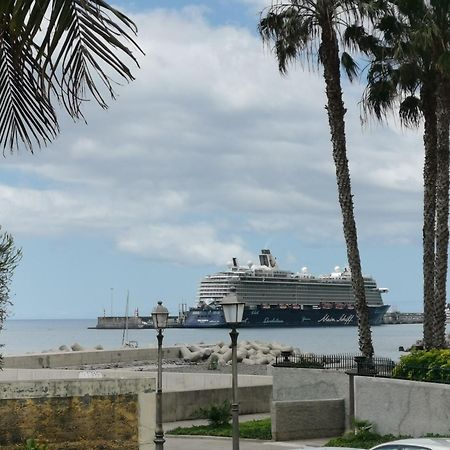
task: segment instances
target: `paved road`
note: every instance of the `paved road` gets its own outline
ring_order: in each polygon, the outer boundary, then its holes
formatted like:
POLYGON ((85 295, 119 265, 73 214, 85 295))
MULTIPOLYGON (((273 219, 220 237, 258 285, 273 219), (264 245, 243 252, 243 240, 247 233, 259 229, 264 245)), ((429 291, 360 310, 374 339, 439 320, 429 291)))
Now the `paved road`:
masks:
MULTIPOLYGON (((232 438, 210 437, 178 436, 172 436, 165 434, 166 441, 164 445, 164 450, 232 450, 232 438)), ((279 442, 256 440, 240 439, 240 450, 277 450, 310 449, 313 447, 322 447, 328 442, 329 438, 313 439, 284 442, 279 442)), ((195 425, 204 425, 208 421, 199 419, 201 420, 191 420, 167 423, 162 424, 164 431, 170 430, 179 427, 189 427, 195 425)), ((238 421, 243 422, 253 420, 257 420, 269 417, 271 416, 267 413, 260 414, 240 415, 238 421)), ((336 449, 325 449, 323 450, 334 450, 336 449)))
MULTIPOLYGON (((231 438, 211 438, 185 437, 165 436, 166 441, 164 445, 164 450, 230 450, 232 446, 231 438)), ((328 439, 317 439, 305 441, 276 442, 268 441, 240 439, 240 450, 283 450, 319 447, 326 443, 328 439)))

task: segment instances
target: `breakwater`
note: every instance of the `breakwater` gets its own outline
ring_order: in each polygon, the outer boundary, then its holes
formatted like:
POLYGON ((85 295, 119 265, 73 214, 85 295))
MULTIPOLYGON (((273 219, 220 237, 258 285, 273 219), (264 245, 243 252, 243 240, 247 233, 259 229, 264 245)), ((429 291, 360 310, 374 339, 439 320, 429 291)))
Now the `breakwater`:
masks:
MULTIPOLYGON (((102 329, 140 329, 153 328, 153 321, 151 316, 103 316, 97 318, 97 325, 91 328, 102 329)), ((181 325, 177 316, 169 316, 168 321, 168 327, 172 328, 176 327, 180 327, 181 325)))
POLYGON ((383 320, 383 324, 418 324, 423 323, 423 313, 404 313, 395 311, 393 312, 388 312, 384 315, 383 320))

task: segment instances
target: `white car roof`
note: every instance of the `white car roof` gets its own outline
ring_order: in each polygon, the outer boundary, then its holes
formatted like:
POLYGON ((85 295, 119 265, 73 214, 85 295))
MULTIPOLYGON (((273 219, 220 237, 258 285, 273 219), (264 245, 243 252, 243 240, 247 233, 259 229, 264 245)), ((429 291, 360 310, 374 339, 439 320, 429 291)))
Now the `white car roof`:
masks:
POLYGON ((425 447, 429 448, 433 450, 446 449, 450 449, 450 438, 412 438, 408 439, 404 439, 393 441, 387 442, 374 447, 372 450, 385 446, 390 445, 401 445, 410 446, 425 447))

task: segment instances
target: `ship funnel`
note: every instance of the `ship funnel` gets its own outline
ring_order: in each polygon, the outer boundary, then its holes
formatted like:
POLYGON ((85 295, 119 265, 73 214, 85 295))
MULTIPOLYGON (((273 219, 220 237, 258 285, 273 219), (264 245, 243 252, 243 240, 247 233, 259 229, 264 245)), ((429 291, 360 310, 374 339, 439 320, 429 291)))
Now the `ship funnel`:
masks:
POLYGON ((277 266, 276 261, 274 257, 268 249, 263 249, 262 251, 261 249, 261 253, 259 256, 260 264, 261 266, 265 266, 269 268, 273 268, 277 266))

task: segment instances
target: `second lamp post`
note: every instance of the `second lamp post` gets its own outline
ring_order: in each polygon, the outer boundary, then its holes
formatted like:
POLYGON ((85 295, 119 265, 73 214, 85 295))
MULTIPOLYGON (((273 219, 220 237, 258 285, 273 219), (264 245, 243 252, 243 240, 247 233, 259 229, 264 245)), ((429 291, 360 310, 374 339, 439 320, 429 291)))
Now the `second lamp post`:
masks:
POLYGON ((238 301, 235 291, 235 289, 231 289, 231 293, 222 299, 222 306, 225 320, 231 327, 230 338, 231 336, 232 360, 232 403, 231 407, 232 417, 232 450, 239 450, 239 414, 238 391, 237 360, 237 343, 238 333, 237 328, 242 321, 245 302, 238 301))
POLYGON ((161 301, 159 301, 157 306, 153 309, 152 314, 153 325, 156 331, 157 329, 158 351, 157 374, 156 408, 156 417, 155 436, 154 440, 155 446, 155 450, 163 450, 165 441, 162 423, 162 353, 163 331, 167 327, 169 313, 167 309, 163 306, 161 301))

